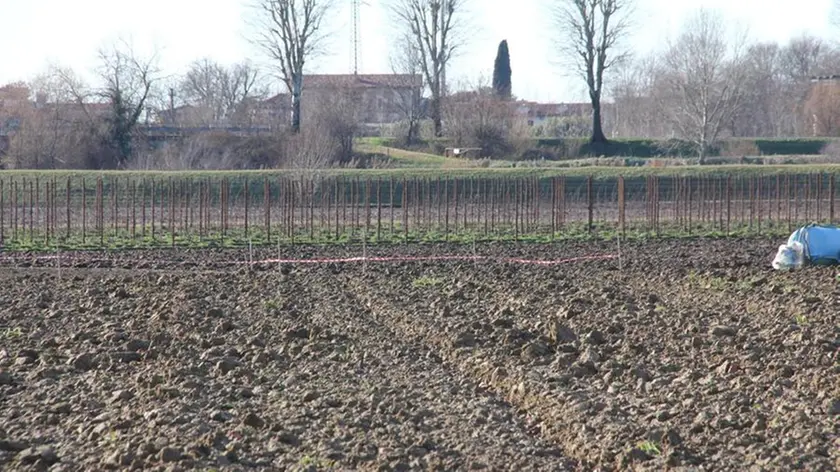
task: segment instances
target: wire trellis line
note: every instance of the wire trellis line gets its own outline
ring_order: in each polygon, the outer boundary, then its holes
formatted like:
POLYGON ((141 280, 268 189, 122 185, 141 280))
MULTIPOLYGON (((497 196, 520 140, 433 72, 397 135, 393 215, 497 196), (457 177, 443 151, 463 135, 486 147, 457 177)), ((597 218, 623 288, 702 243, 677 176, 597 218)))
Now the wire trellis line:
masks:
POLYGON ((796 175, 625 176, 597 178, 593 176, 534 176, 456 177, 440 175, 424 177, 296 176, 182 177, 178 176, 16 177, 0 178, 0 245, 6 250, 27 250, 161 247, 254 247, 305 242, 356 242, 469 241, 501 239, 528 239, 553 240, 569 234, 606 233, 625 235, 630 231, 658 234, 676 231, 690 234, 783 231, 811 222, 835 222, 836 183, 834 174, 815 173, 796 175))

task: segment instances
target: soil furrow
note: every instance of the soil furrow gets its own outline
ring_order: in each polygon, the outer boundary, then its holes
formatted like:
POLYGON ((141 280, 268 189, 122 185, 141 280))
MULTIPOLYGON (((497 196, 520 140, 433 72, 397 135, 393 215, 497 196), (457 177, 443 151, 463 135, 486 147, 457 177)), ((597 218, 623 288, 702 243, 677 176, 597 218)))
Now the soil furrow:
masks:
POLYGON ((565 271, 498 266, 485 271, 464 265, 422 271, 407 267, 377 281, 361 281, 356 288, 396 325, 422 338, 446 357, 461 364, 468 375, 481 379, 542 420, 545 429, 576 458, 602 465, 649 467, 714 464, 715 469, 739 470, 744 462, 784 468, 805 467, 811 470, 832 470, 837 462, 838 423, 830 417, 838 387, 837 324, 829 305, 815 308, 807 326, 796 326, 788 312, 809 299, 813 306, 820 288, 791 301, 768 295, 780 291, 776 284, 791 277, 732 263, 730 278, 738 290, 755 293, 740 299, 730 290, 697 296, 698 288, 684 286, 691 277, 677 275, 688 270, 682 265, 652 278, 657 261, 630 260, 625 274, 590 266, 565 271))
MULTIPOLYGON (((397 435, 390 440, 398 442, 408 451, 427 450, 422 459, 412 460, 411 469, 460 470, 474 470, 488 467, 493 470, 567 470, 573 464, 561 457, 559 450, 532 434, 510 405, 441 362, 437 355, 409 338, 403 338, 376 319, 376 315, 347 289, 353 279, 338 275, 331 278, 325 277, 310 297, 323 307, 314 311, 313 321, 326 324, 350 337, 364 354, 354 371, 356 378, 371 389, 373 411, 393 415, 388 419, 393 423, 403 422, 389 432, 397 435)), ((391 464, 398 470, 400 464, 391 464)))

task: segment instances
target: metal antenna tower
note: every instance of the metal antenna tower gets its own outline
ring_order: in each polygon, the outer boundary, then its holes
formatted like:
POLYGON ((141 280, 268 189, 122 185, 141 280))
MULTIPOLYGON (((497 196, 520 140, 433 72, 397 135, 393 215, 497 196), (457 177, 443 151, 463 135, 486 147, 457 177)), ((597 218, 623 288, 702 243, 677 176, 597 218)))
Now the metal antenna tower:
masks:
POLYGON ((359 25, 360 27, 359 14, 361 0, 352 0, 353 32, 353 71, 354 75, 358 75, 359 52, 360 40, 360 36, 359 25))

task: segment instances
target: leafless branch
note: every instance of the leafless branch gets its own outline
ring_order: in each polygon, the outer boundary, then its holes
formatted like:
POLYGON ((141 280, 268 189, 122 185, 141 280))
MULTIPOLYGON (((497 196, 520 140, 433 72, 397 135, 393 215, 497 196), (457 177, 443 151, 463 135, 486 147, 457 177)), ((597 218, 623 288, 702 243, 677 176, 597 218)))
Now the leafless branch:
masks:
POLYGON ((260 18, 257 35, 255 42, 271 60, 279 74, 281 79, 292 96, 292 129, 296 132, 300 130, 300 102, 303 84, 303 73, 306 62, 321 53, 320 47, 325 38, 322 28, 324 20, 333 4, 333 0, 257 0, 256 8, 260 18))
POLYGON ((430 114, 434 124, 436 137, 442 135, 442 117, 441 112, 442 100, 446 93, 446 68, 453 55, 464 45, 463 29, 465 25, 465 17, 467 0, 390 0, 388 4, 402 35, 408 36, 413 44, 419 59, 419 64, 426 84, 429 88, 431 97, 430 114))
MULTIPOLYGON (((419 125, 422 118, 422 87, 408 88, 402 87, 393 91, 396 97, 395 103, 401 114, 406 126, 405 133, 405 144, 410 145, 415 141, 419 134, 419 125)), ((422 76, 421 59, 418 47, 410 34, 404 34, 395 44, 390 57, 391 69, 394 74, 402 74, 410 76, 422 76)))
POLYGON ((202 124, 206 125, 224 122, 239 122, 243 121, 248 112, 248 108, 254 100, 264 98, 267 94, 266 88, 260 85, 260 71, 248 62, 243 62, 230 67, 226 67, 210 59, 205 58, 194 62, 182 80, 179 87, 181 95, 185 102, 199 109, 205 114, 202 124))

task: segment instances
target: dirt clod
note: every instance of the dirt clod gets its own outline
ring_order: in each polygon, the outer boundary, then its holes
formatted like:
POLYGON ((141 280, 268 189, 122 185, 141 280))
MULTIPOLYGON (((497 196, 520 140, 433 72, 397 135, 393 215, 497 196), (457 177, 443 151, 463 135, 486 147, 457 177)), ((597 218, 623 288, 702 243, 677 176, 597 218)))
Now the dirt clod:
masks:
POLYGON ((90 370, 95 366, 94 356, 88 353, 84 353, 71 358, 68 362, 73 368, 77 370, 82 372, 90 370))
POLYGON ((826 401, 826 410, 828 414, 836 416, 840 415, 840 398, 835 398, 826 401))
POLYGON ((19 452, 17 458, 21 463, 28 464, 33 464, 39 461, 47 465, 54 464, 60 460, 51 446, 43 445, 45 446, 36 446, 25 449, 19 452))
POLYGON ((453 347, 472 347, 476 345, 476 339, 475 335, 471 332, 460 332, 455 338, 452 343, 453 347))
POLYGON ((176 462, 182 459, 183 455, 180 450, 172 447, 165 447, 160 450, 159 455, 159 461, 166 463, 176 462))
POLYGON ((587 334, 584 339, 584 343, 592 345, 600 345, 605 343, 606 339, 603 333, 597 330, 593 330, 588 333, 587 334))
POLYGON ((243 419, 243 424, 255 428, 263 428, 266 423, 261 417, 254 413, 248 413, 243 419))
POLYGON ((553 318, 548 325, 548 337, 553 343, 560 344, 575 343, 578 338, 572 329, 553 318))
POLYGON ((11 373, 3 370, 0 370, 0 385, 10 385, 13 383, 14 379, 11 373))
POLYGON ((722 336, 731 337, 737 335, 737 330, 732 327, 724 325, 717 325, 711 328, 710 333, 714 336, 722 336))

